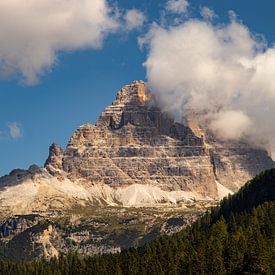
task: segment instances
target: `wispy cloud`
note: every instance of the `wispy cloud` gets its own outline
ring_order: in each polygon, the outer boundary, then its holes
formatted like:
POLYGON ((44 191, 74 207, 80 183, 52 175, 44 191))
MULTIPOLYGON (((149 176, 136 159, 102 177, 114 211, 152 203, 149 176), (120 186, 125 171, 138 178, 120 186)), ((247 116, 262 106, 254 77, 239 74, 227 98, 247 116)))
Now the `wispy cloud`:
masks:
POLYGON ((205 7, 201 7, 200 13, 202 17, 206 20, 210 20, 210 21, 217 17, 216 13, 213 11, 215 10, 213 10, 208 7, 204 6, 205 7))
POLYGON ((167 11, 175 13, 186 13, 188 8, 189 4, 187 0, 169 0, 168 2, 167 0, 166 9, 167 11))
POLYGON ((9 129, 9 134, 12 139, 17 139, 23 136, 22 127, 18 122, 10 122, 12 123, 8 123, 7 125, 9 129))
POLYGON ((126 29, 128 30, 132 30, 143 26, 144 22, 146 21, 146 17, 142 11, 136 9, 132 9, 125 12, 124 18, 126 25, 126 29))

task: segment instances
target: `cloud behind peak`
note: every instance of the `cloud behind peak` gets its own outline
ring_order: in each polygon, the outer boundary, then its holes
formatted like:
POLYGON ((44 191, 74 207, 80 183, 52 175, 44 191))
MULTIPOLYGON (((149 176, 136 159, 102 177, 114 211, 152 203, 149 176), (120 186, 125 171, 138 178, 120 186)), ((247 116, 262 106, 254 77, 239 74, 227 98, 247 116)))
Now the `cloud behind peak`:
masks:
POLYGON ((206 20, 190 19, 183 23, 176 26, 158 26, 154 25, 147 36, 148 56, 144 65, 147 71, 148 82, 166 107, 179 114, 188 108, 197 110, 207 115, 210 129, 223 138, 236 139, 248 137, 259 144, 264 140, 268 140, 274 151, 275 147, 275 130, 272 126, 275 115, 275 85, 273 80, 275 73, 275 47, 268 48, 264 41, 258 39, 246 26, 232 18, 228 24, 215 24, 206 20))

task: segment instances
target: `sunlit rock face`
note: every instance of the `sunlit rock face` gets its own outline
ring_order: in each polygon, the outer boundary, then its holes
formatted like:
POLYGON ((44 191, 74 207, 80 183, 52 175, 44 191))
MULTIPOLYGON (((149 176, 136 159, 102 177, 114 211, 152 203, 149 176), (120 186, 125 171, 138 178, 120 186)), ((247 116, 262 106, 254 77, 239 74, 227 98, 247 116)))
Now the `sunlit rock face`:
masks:
POLYGON ((175 191, 194 192, 206 198, 217 199, 231 191, 235 191, 250 178, 262 170, 272 167, 273 163, 265 151, 252 147, 245 143, 222 142, 207 139, 207 134, 190 118, 187 123, 176 123, 172 115, 164 112, 159 108, 154 97, 143 81, 136 81, 124 87, 119 91, 112 105, 105 108, 95 125, 87 124, 78 128, 71 138, 65 150, 60 152, 60 157, 55 156, 57 149, 51 154, 45 167, 53 173, 54 166, 58 174, 60 167, 60 159, 62 159, 62 169, 72 181, 82 179, 91 184, 105 184, 113 188, 124 187, 135 184, 156 186, 165 191, 175 191))

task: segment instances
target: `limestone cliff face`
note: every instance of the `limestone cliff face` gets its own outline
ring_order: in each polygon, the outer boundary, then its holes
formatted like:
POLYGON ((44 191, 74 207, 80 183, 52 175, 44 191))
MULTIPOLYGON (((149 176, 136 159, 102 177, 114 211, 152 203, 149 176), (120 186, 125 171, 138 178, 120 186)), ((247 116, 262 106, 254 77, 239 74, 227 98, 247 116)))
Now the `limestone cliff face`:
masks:
POLYGON ((265 151, 253 148, 244 143, 232 143, 207 140, 206 134, 191 120, 184 124, 177 123, 170 114, 161 111, 147 87, 142 81, 136 81, 124 87, 118 93, 115 101, 102 112, 95 125, 87 124, 80 127, 72 136, 64 152, 59 150, 50 150, 50 155, 45 167, 51 172, 60 173, 61 166, 70 180, 74 181, 80 178, 91 184, 105 184, 115 188, 137 184, 147 184, 156 186, 166 191, 187 191, 196 192, 203 196, 216 199, 220 196, 219 192, 235 191, 250 178, 262 170, 272 167, 273 163, 265 151))

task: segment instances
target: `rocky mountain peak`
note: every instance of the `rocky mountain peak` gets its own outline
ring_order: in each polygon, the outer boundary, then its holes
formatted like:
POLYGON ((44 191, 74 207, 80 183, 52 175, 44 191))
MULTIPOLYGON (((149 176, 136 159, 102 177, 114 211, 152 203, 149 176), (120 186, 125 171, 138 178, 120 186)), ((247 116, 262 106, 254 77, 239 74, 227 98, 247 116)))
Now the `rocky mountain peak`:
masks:
POLYGON ((111 106, 106 107, 100 116, 96 123, 96 126, 103 127, 109 127, 113 129, 117 129, 127 124, 131 124, 137 126, 143 126, 153 125, 152 119, 148 116, 148 112, 159 112, 158 108, 153 104, 153 97, 147 86, 143 81, 139 80, 140 81, 134 81, 130 84, 125 86, 117 93, 116 98, 113 102, 111 106))

